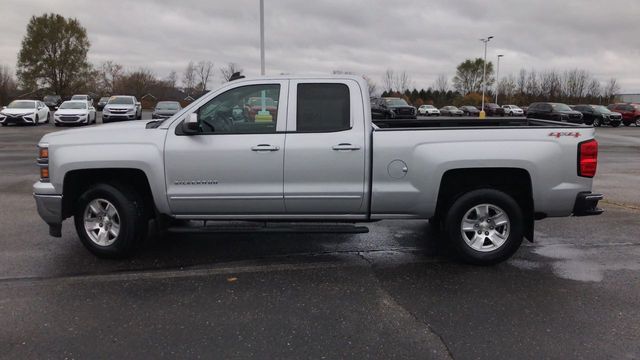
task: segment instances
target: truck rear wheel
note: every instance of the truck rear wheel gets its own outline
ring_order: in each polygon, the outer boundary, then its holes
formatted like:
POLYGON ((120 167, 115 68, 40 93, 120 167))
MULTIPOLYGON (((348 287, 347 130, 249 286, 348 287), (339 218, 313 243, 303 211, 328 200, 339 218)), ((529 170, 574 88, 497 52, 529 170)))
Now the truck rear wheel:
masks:
POLYGON ((76 203, 74 218, 76 231, 81 241, 86 248, 95 255, 102 258, 124 258, 133 255, 142 243, 147 231, 147 218, 142 197, 127 186, 115 186, 111 184, 101 183, 91 187, 82 194, 76 203))
POLYGON ((478 265, 491 265, 504 261, 517 251, 523 239, 523 216, 522 211, 517 202, 510 196, 504 192, 493 189, 478 189, 466 193, 455 200, 447 212, 445 223, 445 233, 456 252, 463 261, 478 265))

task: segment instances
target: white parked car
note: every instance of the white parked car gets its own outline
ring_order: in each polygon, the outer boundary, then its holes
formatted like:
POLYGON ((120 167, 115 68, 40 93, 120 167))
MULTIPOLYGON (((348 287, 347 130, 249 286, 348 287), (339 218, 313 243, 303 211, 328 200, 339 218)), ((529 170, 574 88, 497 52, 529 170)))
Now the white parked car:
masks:
POLYGON ((103 123, 106 123, 115 121, 138 120, 142 119, 142 112, 141 103, 133 96, 121 95, 111 97, 103 109, 102 118, 103 123))
POLYGON ((503 105, 502 107, 504 110, 506 116, 524 116, 524 112, 522 109, 515 105, 503 105))
POLYGON ((440 113, 439 109, 438 109, 432 105, 423 105, 418 108, 418 111, 419 115, 434 116, 438 116, 441 114, 440 113))
POLYGON ((59 126, 63 124, 76 124, 87 125, 92 123, 96 123, 96 111, 94 107, 89 105, 87 101, 83 100, 72 100, 70 101, 66 101, 62 103, 54 114, 54 122, 55 126, 59 126))
POLYGON ((3 126, 10 124, 27 124, 36 126, 40 123, 48 123, 50 118, 49 108, 41 101, 37 100, 14 100, 0 111, 0 123, 3 126))
POLYGON ((89 106, 93 106, 93 100, 91 97, 91 96, 83 94, 75 94, 77 95, 73 95, 70 100, 83 100, 87 102, 89 106))

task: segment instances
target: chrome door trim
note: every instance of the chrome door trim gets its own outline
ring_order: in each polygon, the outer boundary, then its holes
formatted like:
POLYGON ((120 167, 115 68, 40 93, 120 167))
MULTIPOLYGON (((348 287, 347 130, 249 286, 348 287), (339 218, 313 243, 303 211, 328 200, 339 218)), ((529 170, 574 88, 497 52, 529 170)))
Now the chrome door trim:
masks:
POLYGON ((363 196, 357 195, 288 195, 284 197, 286 198, 284 199, 361 199, 362 197, 363 196))
POLYGON ((170 199, 173 200, 272 200, 283 199, 283 196, 268 195, 260 196, 226 195, 213 195, 209 196, 171 196, 170 199))

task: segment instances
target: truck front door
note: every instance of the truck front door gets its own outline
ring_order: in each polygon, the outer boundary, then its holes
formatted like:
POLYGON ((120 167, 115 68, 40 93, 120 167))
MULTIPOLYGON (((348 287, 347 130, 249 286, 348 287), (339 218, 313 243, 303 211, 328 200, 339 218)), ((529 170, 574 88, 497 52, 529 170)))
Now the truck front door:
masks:
POLYGON ((173 214, 195 218, 258 217, 284 213, 283 184, 284 149, 286 118, 286 95, 288 91, 288 80, 266 80, 257 82, 245 81, 220 90, 212 98, 197 109, 199 133, 188 135, 181 131, 181 123, 185 120, 177 121, 170 127, 165 147, 165 172, 168 200, 173 214))

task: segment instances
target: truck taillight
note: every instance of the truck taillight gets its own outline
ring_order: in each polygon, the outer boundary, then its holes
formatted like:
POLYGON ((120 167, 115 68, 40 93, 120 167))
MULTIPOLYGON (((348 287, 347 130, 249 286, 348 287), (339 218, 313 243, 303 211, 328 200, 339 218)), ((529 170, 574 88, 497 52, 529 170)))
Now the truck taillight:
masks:
POLYGON ((597 166, 598 144, 595 139, 591 139, 578 144, 578 176, 587 177, 594 177, 596 172, 597 166))

